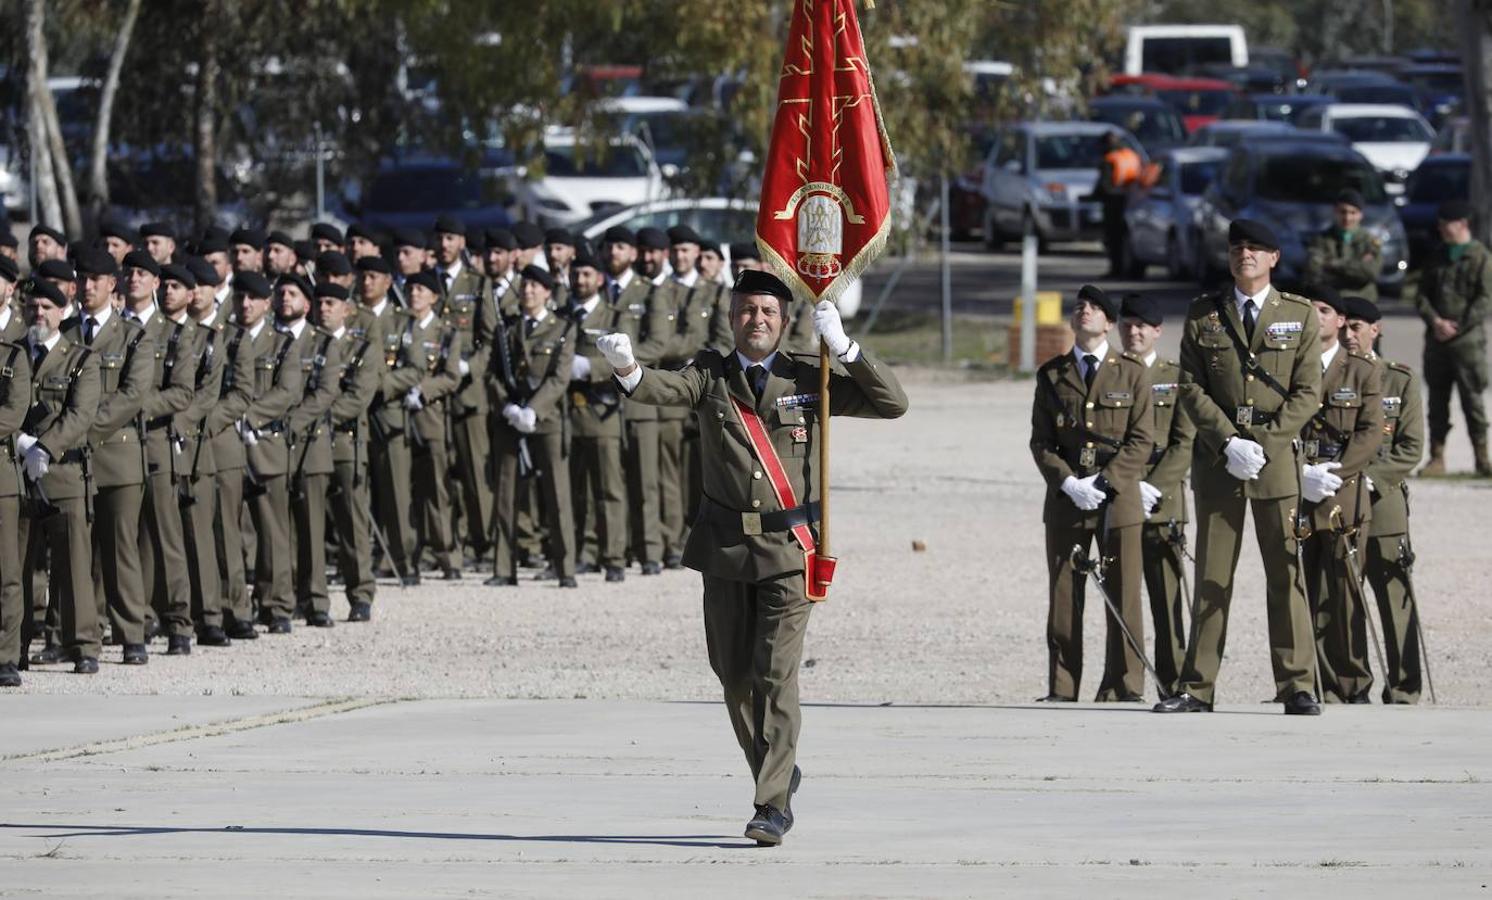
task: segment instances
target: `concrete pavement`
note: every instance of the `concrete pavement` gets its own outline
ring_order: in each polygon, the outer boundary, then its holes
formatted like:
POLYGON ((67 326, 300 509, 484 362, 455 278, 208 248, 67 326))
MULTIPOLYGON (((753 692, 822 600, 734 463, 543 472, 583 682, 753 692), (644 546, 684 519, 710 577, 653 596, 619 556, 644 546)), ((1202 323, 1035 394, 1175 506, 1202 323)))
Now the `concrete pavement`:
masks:
POLYGON ((1159 718, 1135 706, 815 706, 807 709, 799 756, 806 778, 794 806, 799 822, 781 849, 757 849, 740 837, 752 791, 722 709, 715 703, 458 700, 318 700, 289 698, 53 697, 0 697, 0 896, 225 896, 746 896, 1025 896, 1492 895, 1492 711, 1334 706, 1320 719, 1284 718, 1275 705, 1232 707, 1211 715, 1159 718))

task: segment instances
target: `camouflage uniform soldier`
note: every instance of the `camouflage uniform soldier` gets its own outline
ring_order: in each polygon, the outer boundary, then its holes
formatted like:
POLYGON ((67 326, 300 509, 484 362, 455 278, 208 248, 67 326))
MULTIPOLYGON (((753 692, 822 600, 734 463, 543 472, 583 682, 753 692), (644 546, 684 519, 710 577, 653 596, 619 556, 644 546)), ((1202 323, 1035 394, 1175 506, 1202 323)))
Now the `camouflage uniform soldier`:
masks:
POLYGON ((1334 209, 1335 224, 1311 239, 1308 246, 1308 258, 1304 278, 1307 284, 1329 286, 1342 295, 1356 295, 1372 300, 1377 300, 1377 280, 1382 269, 1382 248, 1379 240, 1362 228, 1364 200, 1360 192, 1347 188, 1338 195, 1334 209))

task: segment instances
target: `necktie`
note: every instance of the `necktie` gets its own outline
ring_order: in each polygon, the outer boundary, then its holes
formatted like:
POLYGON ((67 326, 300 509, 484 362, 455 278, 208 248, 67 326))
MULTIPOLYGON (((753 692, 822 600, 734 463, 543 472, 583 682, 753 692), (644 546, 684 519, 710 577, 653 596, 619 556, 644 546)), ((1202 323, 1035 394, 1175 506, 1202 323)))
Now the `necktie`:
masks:
POLYGON ((49 350, 45 344, 36 344, 33 348, 33 369, 39 369, 44 361, 48 354, 49 350))
POLYGON ((756 399, 760 400, 763 390, 766 372, 765 367, 759 364, 753 364, 747 371, 749 383, 756 399))
POLYGON ((1084 381, 1086 386, 1091 387, 1095 376, 1098 363, 1098 358, 1092 354, 1085 354, 1082 359, 1085 365, 1084 381))
POLYGON ((84 335, 83 336, 85 345, 91 346, 93 340, 98 326, 98 323, 95 317, 89 316, 85 321, 84 335))
POLYGON ((617 301, 621 291, 619 283, 613 280, 609 282, 609 292, 610 300, 614 305, 617 301))
POLYGON ((1255 313, 1253 301, 1250 299, 1245 302, 1243 310, 1243 322, 1247 337, 1251 340, 1253 336, 1255 325, 1255 313))
POLYGON ((535 329, 538 323, 538 320, 531 318, 526 318, 524 323, 525 327, 525 337, 531 336, 535 329))

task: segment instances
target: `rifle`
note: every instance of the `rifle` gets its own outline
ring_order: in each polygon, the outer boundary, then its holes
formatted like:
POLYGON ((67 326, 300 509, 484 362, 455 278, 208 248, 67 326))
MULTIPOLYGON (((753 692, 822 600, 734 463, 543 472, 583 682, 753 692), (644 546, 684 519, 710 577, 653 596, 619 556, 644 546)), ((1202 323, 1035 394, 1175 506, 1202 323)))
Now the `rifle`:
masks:
MULTIPOLYGON (((307 424, 301 452, 294 472, 290 480, 291 498, 298 501, 304 498, 303 474, 309 452, 315 442, 317 428, 329 415, 325 414, 307 424)), ((313 397, 318 390, 326 362, 326 354, 333 338, 327 335, 322 337, 322 342, 313 359, 311 375, 303 389, 303 397, 313 397)))
MULTIPOLYGON (((193 484, 199 477, 202 446, 209 438, 206 432, 206 415, 197 424, 196 442, 189 474, 178 482, 178 506, 184 510, 196 504, 196 499, 193 490, 193 484)), ((198 364, 195 388, 199 392, 203 389, 207 372, 210 371, 215 352, 216 342, 216 332, 205 339, 203 352, 198 364)), ((225 379, 230 374, 225 372, 225 379)))
MULTIPOLYGON (((528 399, 528 391, 520 391, 512 364, 506 321, 499 310, 495 330, 495 340, 499 365, 499 372, 510 401, 520 405, 526 404, 528 399)), ((517 436, 517 471, 519 479, 528 479, 536 474, 526 435, 520 432, 517 436)))
POLYGON ((1192 621, 1196 621, 1197 609, 1186 576, 1185 561, 1190 561, 1195 568, 1197 560, 1189 553, 1185 531, 1173 517, 1168 523, 1167 542, 1175 555, 1186 605, 1192 621))

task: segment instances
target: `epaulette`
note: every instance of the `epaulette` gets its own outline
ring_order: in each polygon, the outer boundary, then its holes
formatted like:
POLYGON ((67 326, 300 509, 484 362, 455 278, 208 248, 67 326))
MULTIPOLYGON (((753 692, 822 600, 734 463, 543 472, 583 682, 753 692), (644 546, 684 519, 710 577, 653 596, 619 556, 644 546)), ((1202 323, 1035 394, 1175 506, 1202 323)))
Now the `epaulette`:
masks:
POLYGON ((226 331, 231 328, 236 332, 247 332, 246 328, 237 322, 224 318, 220 318, 213 323, 221 330, 226 331))
POLYGON ((1130 362, 1145 368, 1145 364, 1142 358, 1128 351, 1124 351, 1119 354, 1119 357, 1130 362))
POLYGON ((1396 371, 1406 374, 1413 375, 1413 369, 1407 365, 1392 361, 1385 360, 1387 367, 1396 371))
POLYGON ((1314 306, 1312 301, 1299 295, 1283 291, 1276 291, 1281 299, 1297 303, 1313 310, 1314 306))
POLYGON ((315 334, 318 336, 335 340, 335 334, 320 326, 313 326, 315 334))

